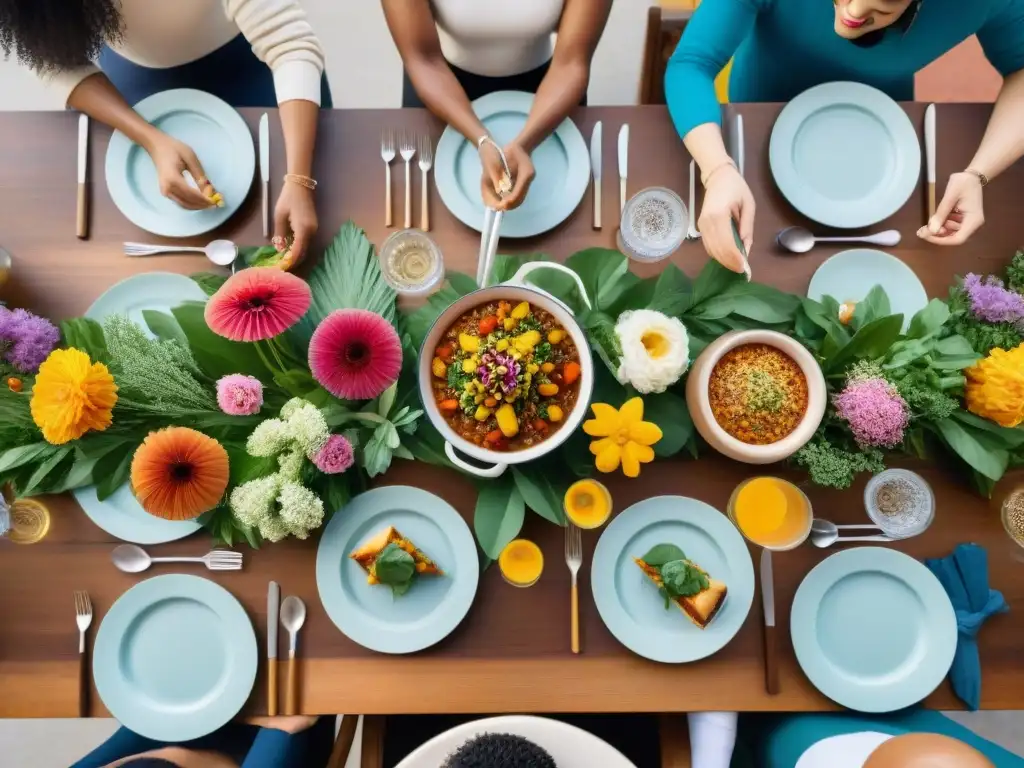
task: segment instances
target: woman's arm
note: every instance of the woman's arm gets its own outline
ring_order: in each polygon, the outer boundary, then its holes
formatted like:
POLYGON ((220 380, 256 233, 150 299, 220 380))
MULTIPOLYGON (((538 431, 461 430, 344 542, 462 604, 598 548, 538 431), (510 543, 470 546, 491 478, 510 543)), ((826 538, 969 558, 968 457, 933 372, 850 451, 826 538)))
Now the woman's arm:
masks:
POLYGON ((477 117, 465 92, 442 55, 434 17, 428 0, 381 0, 387 23, 413 86, 428 109, 475 145, 479 138, 488 132, 477 117))
POLYGON ((538 89, 526 123, 515 141, 529 153, 548 136, 580 102, 586 92, 589 83, 592 58, 605 27, 612 5, 612 0, 566 0, 558 28, 556 45, 550 67, 538 89))

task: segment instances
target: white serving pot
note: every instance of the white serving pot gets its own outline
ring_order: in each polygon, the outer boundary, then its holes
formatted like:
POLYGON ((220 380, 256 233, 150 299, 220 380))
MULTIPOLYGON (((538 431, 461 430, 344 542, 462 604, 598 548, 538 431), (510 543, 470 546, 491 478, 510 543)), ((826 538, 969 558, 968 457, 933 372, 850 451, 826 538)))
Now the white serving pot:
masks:
POLYGON ((737 461, 752 464, 767 464, 784 460, 804 446, 814 435, 824 415, 827 403, 827 392, 823 373, 813 355, 795 339, 769 329, 728 332, 707 346, 690 368, 686 385, 686 401, 695 426, 706 442, 719 452, 737 461), (739 346, 759 343, 775 347, 791 357, 801 369, 806 379, 808 390, 808 405, 803 418, 794 430, 782 440, 766 445, 753 445, 742 442, 725 431, 718 423, 711 410, 708 393, 710 377, 715 366, 726 353, 739 346))
POLYGON ((525 282, 527 276, 536 270, 547 269, 564 272, 575 280, 583 301, 589 309, 590 305, 584 285, 577 274, 561 264, 550 262, 530 262, 523 265, 508 282, 476 290, 462 297, 448 307, 435 321, 427 335, 420 351, 418 378, 420 394, 427 415, 433 425, 444 438, 446 456, 459 469, 483 478, 495 478, 503 474, 510 465, 534 461, 556 449, 577 429, 586 416, 593 390, 594 366, 587 337, 567 305, 547 292, 525 282), (477 306, 496 300, 505 300, 514 305, 526 301, 551 314, 572 338, 579 353, 581 369, 579 394, 574 407, 559 430, 535 446, 520 451, 492 451, 464 439, 454 431, 440 413, 433 393, 431 364, 438 342, 461 315, 477 306), (468 463, 459 456, 458 451, 488 467, 479 467, 468 463))

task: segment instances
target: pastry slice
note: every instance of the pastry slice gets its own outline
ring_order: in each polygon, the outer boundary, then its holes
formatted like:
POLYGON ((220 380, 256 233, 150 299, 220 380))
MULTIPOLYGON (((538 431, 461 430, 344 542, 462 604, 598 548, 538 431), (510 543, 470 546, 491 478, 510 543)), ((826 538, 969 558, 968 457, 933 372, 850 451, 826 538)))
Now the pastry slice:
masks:
MULTIPOLYGON (((672 599, 686 616, 699 628, 705 629, 719 611, 727 595, 727 587, 724 582, 711 578, 708 573, 687 559, 687 563, 708 577, 708 587, 694 595, 686 597, 678 597, 672 599)), ((647 576, 660 590, 663 585, 661 574, 658 568, 648 564, 640 558, 634 558, 635 562, 647 576)))
POLYGON ((443 571, 423 552, 410 540, 406 538, 393 526, 389 526, 350 554, 350 558, 357 562, 367 572, 369 585, 378 583, 374 570, 376 559, 379 555, 388 545, 393 543, 412 556, 416 564, 416 573, 420 575, 443 575, 443 571))

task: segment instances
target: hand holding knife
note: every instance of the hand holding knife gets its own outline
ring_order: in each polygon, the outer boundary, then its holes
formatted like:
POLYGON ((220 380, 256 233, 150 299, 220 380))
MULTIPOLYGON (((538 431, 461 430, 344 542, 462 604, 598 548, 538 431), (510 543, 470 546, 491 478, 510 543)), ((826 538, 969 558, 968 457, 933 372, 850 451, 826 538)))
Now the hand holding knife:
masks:
POLYGON ((936 105, 931 103, 926 109, 925 114, 924 132, 926 159, 928 220, 936 214, 936 105))
POLYGON ((88 158, 89 117, 82 113, 79 120, 77 169, 77 201, 76 224, 76 234, 78 238, 85 240, 88 236, 88 195, 86 181, 88 158))
POLYGON ((618 138, 618 163, 620 179, 620 215, 624 210, 627 198, 628 160, 629 128, 629 124, 624 124, 620 130, 618 138))
POLYGON ((270 235, 269 196, 270 153, 269 142, 269 115, 265 113, 260 117, 259 128, 259 159, 262 195, 261 200, 263 224, 263 237, 267 239, 270 235))
POLYGON ((268 588, 267 640, 268 672, 268 715, 277 716, 277 671, 278 633, 280 594, 280 588, 277 582, 271 581, 268 588))

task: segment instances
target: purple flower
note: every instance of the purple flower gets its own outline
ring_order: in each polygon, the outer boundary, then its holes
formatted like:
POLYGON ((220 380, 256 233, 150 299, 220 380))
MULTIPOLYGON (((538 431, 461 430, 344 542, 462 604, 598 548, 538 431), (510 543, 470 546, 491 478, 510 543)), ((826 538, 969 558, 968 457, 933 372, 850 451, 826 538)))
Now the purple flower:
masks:
POLYGON ((344 472, 354 464, 354 450, 349 440, 341 435, 331 435, 322 448, 313 455, 312 460, 314 464, 318 469, 326 474, 335 474, 344 472))
POLYGON ((1004 287, 1003 282, 994 276, 990 276, 984 279, 978 275, 969 272, 964 278, 963 287, 970 300, 972 313, 979 319, 991 323, 1017 323, 1024 320, 1024 297, 1004 287))
POLYGON ((0 357, 23 373, 34 374, 42 363, 60 342, 60 332, 51 322, 22 309, 10 310, 0 305, 0 357))
POLYGON ((217 401, 220 408, 224 413, 237 416, 252 415, 259 412, 263 403, 263 390, 261 382, 254 377, 241 374, 231 374, 221 378, 216 382, 217 401))
POLYGON ((851 380, 842 392, 832 399, 838 416, 848 422, 856 440, 862 447, 893 447, 902 442, 910 417, 909 407, 892 384, 881 378, 851 380))

